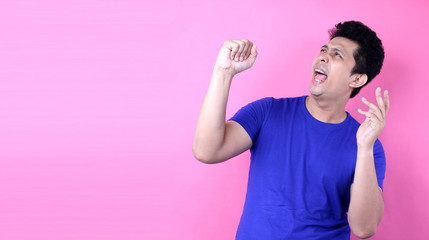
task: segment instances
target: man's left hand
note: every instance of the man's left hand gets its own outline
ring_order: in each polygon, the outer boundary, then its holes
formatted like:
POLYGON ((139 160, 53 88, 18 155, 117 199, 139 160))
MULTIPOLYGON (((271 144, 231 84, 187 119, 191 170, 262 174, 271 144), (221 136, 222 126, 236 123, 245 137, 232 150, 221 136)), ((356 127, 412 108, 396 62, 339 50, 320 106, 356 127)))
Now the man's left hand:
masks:
POLYGON ((358 130, 356 135, 357 139, 357 143, 359 147, 372 148, 376 140, 384 128, 386 123, 385 118, 390 106, 389 98, 387 89, 384 92, 384 101, 381 95, 381 89, 379 86, 376 90, 376 97, 377 105, 370 102, 364 98, 362 98, 363 103, 369 107, 369 111, 364 111, 358 108, 358 112, 366 117, 365 121, 361 125, 358 130))

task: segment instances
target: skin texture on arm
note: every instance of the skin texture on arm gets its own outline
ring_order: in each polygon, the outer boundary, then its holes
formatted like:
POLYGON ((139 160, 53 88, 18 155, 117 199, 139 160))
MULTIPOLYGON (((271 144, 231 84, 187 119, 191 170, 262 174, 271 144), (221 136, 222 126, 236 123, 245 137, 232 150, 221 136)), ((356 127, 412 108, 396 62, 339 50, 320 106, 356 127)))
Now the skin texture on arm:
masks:
POLYGON ((384 203, 381 189, 378 184, 374 162, 373 150, 374 144, 386 124, 385 118, 390 106, 387 90, 384 93, 384 101, 381 95, 381 89, 377 88, 376 93, 377 105, 371 103, 364 98, 361 100, 369 107, 369 111, 364 111, 358 108, 358 112, 367 117, 361 125, 356 134, 358 146, 357 158, 354 181, 351 187, 350 193, 351 195, 348 216, 349 225, 353 233, 360 238, 368 238, 375 234, 377 226, 381 221, 384 211, 384 203))
POLYGON ((193 145, 193 153, 196 159, 205 163, 217 163, 225 161, 249 149, 253 145, 250 137, 241 125, 232 121, 225 122, 226 108, 230 88, 233 77, 238 73, 243 71, 251 67, 255 61, 257 55, 256 46, 251 42, 247 40, 231 40, 224 43, 218 55, 209 87, 205 98, 201 108, 197 123, 193 145))

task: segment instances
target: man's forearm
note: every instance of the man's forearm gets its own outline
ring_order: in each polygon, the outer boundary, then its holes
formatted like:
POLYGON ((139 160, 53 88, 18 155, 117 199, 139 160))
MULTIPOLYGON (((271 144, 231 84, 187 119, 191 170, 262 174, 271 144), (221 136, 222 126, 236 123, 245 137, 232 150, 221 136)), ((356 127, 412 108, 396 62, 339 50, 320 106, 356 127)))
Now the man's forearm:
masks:
POLYGON ((373 149, 368 147, 358 147, 357 160, 354 179, 351 190, 351 196, 348 215, 349 224, 354 234, 358 237, 363 238, 367 238, 375 234, 376 229, 382 218, 384 210, 384 204, 381 190, 379 187, 376 174, 373 153, 373 149))
POLYGON ((195 157, 199 160, 206 163, 215 163, 224 161, 250 148, 251 140, 241 127, 233 124, 233 123, 226 125, 225 121, 226 113, 226 108, 231 82, 234 75, 252 67, 257 57, 256 45, 248 40, 229 40, 224 42, 223 46, 219 52, 213 72, 212 78, 198 118, 193 145, 193 152, 195 157))
POLYGON ((231 82, 234 75, 215 66, 208 90, 201 108, 197 123, 194 141, 193 144, 193 150, 195 157, 201 161, 208 161, 208 158, 216 152, 222 145, 224 138, 225 126, 226 108, 231 82))

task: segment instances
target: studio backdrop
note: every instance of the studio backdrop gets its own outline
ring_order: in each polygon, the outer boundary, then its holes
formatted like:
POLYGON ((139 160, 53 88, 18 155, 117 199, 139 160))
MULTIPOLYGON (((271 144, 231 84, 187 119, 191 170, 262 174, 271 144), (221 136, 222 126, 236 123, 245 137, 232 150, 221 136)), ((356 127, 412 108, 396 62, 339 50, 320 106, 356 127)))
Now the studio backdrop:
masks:
POLYGON ((391 105, 386 127, 380 137, 386 153, 387 165, 384 187, 385 213, 374 239, 429 239, 429 188, 428 105, 429 81, 428 74, 429 58, 428 1, 339 1, 272 1, 122 0, 27 1, 23 0, 1 0, 0 5, 0 240, 56 240, 60 239, 101 240, 152 240, 163 239, 186 240, 217 240, 234 239, 244 202, 249 164, 249 151, 222 164, 208 165, 198 162, 192 155, 192 143, 198 113, 209 83, 217 54, 224 41, 230 39, 249 39, 258 45, 258 58, 251 69, 236 76, 232 84, 227 111, 227 119, 248 103, 267 96, 279 98, 307 95, 311 77, 311 63, 328 39, 328 30, 341 21, 358 20, 375 30, 383 42, 386 54, 383 70, 346 108, 359 121, 363 120, 356 110, 364 107, 359 98, 364 96, 374 103, 376 86, 389 90, 391 105))

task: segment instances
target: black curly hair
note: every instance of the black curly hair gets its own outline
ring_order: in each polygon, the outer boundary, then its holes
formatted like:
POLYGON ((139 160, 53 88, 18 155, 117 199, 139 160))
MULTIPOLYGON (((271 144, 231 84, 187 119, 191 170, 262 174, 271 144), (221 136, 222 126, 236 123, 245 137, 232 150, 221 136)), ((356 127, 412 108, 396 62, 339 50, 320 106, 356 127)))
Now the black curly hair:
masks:
POLYGON ((351 74, 359 73, 367 75, 368 79, 364 85, 358 88, 354 88, 351 94, 350 98, 352 98, 358 94, 361 89, 380 73, 384 58, 384 51, 381 40, 377 36, 375 32, 360 22, 356 21, 346 21, 348 22, 338 23, 333 29, 329 30, 330 38, 331 40, 336 37, 344 37, 358 43, 359 47, 354 53, 354 57, 356 64, 354 68, 352 69, 351 74))

